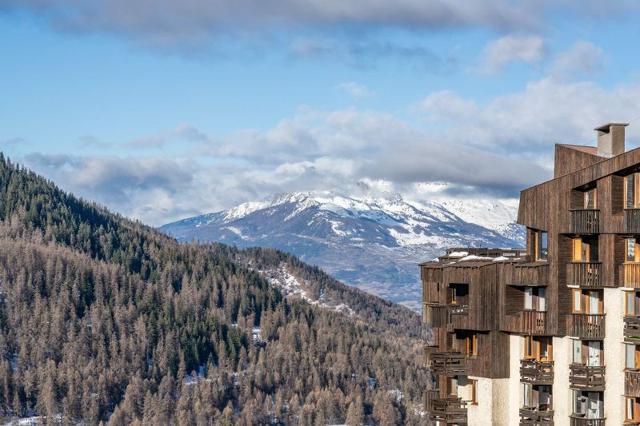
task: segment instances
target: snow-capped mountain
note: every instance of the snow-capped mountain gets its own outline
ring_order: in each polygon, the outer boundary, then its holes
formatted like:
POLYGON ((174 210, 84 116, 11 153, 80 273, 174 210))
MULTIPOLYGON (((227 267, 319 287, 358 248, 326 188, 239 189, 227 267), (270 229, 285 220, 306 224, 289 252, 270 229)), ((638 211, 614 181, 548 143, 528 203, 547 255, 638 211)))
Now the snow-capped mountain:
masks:
POLYGON ((509 202, 478 200, 427 202, 408 201, 397 195, 389 197, 351 197, 329 192, 282 193, 269 200, 245 203, 224 211, 197 216, 165 225, 160 229, 182 241, 221 242, 242 247, 258 246, 275 248, 295 254, 308 263, 316 264, 340 280, 395 302, 402 303, 417 309, 420 301, 420 292, 418 263, 436 256, 449 246, 519 247, 523 245, 524 233, 514 222, 517 205, 509 202))

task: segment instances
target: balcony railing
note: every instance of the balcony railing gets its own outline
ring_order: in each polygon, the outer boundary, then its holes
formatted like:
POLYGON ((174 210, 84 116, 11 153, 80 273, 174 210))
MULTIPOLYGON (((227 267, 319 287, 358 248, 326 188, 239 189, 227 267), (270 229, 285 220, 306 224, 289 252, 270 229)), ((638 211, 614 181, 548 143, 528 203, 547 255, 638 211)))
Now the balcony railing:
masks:
POLYGON ((459 352, 436 352, 431 354, 431 369, 433 373, 444 375, 450 377, 467 374, 467 369, 466 356, 459 352))
POLYGON ((448 309, 446 305, 428 305, 427 307, 426 322, 430 324, 433 327, 445 327, 449 321, 449 316, 448 309))
POLYGON ((466 402, 457 397, 452 396, 444 397, 440 397, 438 391, 431 390, 426 392, 425 401, 425 409, 429 414, 431 420, 447 424, 458 424, 462 425, 467 423, 467 417, 466 402))
POLYGON ((570 212, 570 232, 576 234, 597 234, 599 231, 599 210, 595 209, 572 209, 570 212))
POLYGON ((625 340, 630 341, 636 341, 636 342, 640 341, 640 317, 636 316, 624 316, 624 334, 625 340))
POLYGON ((625 396, 631 397, 640 398, 640 369, 629 369, 625 371, 625 396))
POLYGON ((506 282, 508 285, 521 286, 547 286, 548 282, 548 262, 537 262, 535 263, 516 263, 506 270, 506 282))
POLYGON ((569 378, 570 388, 578 390, 603 391, 605 384, 605 366, 591 366, 572 363, 570 366, 569 378))
POLYGON ((605 417, 597 418, 586 418, 586 416, 577 414, 572 414, 570 417, 570 426, 605 426, 605 417))
POLYGON ((625 287, 636 288, 640 288, 640 263, 625 263, 620 265, 619 273, 619 277, 621 284, 625 287))
POLYGON ((629 397, 640 398, 640 370, 636 369, 629 369, 625 371, 625 396, 629 397))
POLYGON ((528 383, 536 385, 552 385, 554 377, 553 366, 553 361, 539 361, 531 359, 521 359, 520 376, 520 381, 523 383, 528 383))
POLYGON ((624 233, 636 234, 640 233, 640 209, 624 209, 624 233))
POLYGON ((567 318, 567 333, 569 336, 576 337, 583 339, 603 339, 605 336, 605 314, 570 314, 567 318))
MULTIPOLYGON (((584 287, 602 287, 601 272, 601 262, 572 262, 567 264, 566 268, 567 276, 567 284, 570 285, 584 287)), ((615 283, 611 283, 612 287, 615 283)))
POLYGON ((547 312, 541 311, 525 310, 511 315, 507 315, 504 326, 505 331, 527 335, 550 335, 550 325, 547 319, 547 312))
POLYGON ((468 320, 469 306, 465 304, 452 304, 450 305, 435 304, 427 306, 427 311, 425 317, 426 322, 430 324, 433 327, 441 328, 446 328, 451 331, 455 328, 465 328, 468 320))
POLYGON ((520 425, 533 426, 553 426, 553 410, 541 410, 537 408, 520 408, 520 425))

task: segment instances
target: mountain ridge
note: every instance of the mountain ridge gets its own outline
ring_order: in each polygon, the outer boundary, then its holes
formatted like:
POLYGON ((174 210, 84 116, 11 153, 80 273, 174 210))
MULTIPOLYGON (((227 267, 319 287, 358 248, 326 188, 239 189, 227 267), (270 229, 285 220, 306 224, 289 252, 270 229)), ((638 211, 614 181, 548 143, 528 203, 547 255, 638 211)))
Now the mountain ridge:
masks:
POLYGON ((367 196, 359 197, 347 196, 331 191, 311 191, 277 194, 269 199, 244 203, 229 209, 185 219, 162 226, 160 230, 182 241, 221 242, 243 248, 256 246, 276 248, 293 254, 308 262, 316 264, 340 280, 387 299, 419 310, 420 293, 418 263, 436 256, 449 246, 522 247, 525 233, 514 222, 516 204, 492 200, 448 201, 407 201, 399 194, 387 194, 381 197, 367 196))

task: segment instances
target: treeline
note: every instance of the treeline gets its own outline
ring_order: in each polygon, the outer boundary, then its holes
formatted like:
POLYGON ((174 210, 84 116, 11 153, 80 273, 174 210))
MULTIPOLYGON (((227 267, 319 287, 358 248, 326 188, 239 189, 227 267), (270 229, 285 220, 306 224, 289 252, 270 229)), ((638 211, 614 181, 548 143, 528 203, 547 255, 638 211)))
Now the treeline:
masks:
POLYGON ((294 258, 271 251, 240 251, 220 245, 182 245, 146 226, 125 219, 60 191, 50 182, 0 157, 0 418, 40 416, 43 422, 70 424, 249 424, 421 424, 420 396, 428 381, 428 372, 419 365, 419 326, 416 315, 360 292, 346 288, 294 258), (297 301, 288 301, 248 264, 284 261, 307 281, 356 307, 354 318, 297 301))

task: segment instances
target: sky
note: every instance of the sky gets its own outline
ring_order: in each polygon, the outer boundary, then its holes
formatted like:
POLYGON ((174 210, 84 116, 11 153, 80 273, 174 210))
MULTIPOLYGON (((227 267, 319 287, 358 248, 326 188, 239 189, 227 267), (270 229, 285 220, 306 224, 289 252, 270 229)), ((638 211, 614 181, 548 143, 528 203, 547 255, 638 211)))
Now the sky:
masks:
POLYGON ((64 189, 154 226, 204 212, 217 211, 282 192, 328 190, 349 194, 399 193, 410 199, 467 198, 513 199, 521 189, 551 177, 554 143, 595 144, 594 127, 607 122, 627 121, 627 148, 636 148, 640 134, 640 57, 638 52, 640 5, 635 1, 556 0, 518 1, 394 0, 109 0, 0 0, 0 148, 8 157, 50 178, 64 189))

